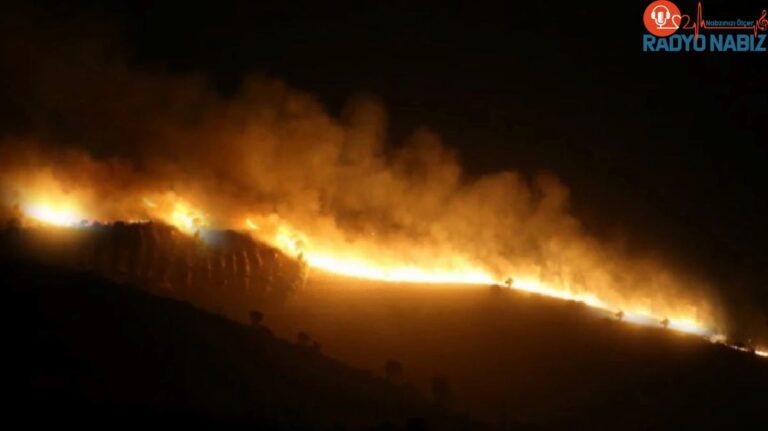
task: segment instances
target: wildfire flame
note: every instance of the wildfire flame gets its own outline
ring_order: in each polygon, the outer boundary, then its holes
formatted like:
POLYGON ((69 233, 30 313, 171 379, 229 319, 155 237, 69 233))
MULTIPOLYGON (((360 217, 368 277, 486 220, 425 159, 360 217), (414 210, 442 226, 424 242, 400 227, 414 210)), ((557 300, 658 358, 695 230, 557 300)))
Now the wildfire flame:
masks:
POLYGON ((204 212, 194 206, 184 199, 179 197, 174 193, 170 192, 153 197, 143 196, 142 201, 149 215, 149 219, 156 219, 164 222, 177 228, 181 231, 188 234, 192 234, 209 225, 208 220, 204 212))
POLYGON ((44 172, 30 178, 29 184, 19 190, 19 197, 12 202, 31 222, 59 226, 71 226, 85 219, 85 212, 78 196, 68 191, 48 173, 44 172))
MULTIPOLYGON (((505 284, 491 273, 464 259, 454 258, 450 262, 427 267, 414 263, 409 264, 398 261, 386 261, 359 252, 352 246, 332 244, 324 246, 273 214, 266 218, 248 217, 243 223, 243 228, 290 255, 302 257, 311 267, 344 276, 381 281, 461 285, 474 285, 505 284)), ((174 226, 184 233, 192 234, 209 225, 205 213, 172 192, 143 197, 142 202, 147 214, 147 218, 159 220, 174 226)), ((623 308, 608 302, 591 293, 575 292, 567 286, 553 286, 528 275, 513 274, 506 285, 513 289, 559 299, 580 302, 594 308, 612 312, 623 308)), ((25 215, 40 222, 61 226, 73 225, 84 218, 77 203, 73 199, 53 198, 46 199, 38 197, 22 203, 21 208, 25 215)), ((678 316, 655 316, 649 310, 640 308, 634 309, 628 308, 622 311, 624 320, 635 323, 660 326, 663 319, 669 319, 664 326, 680 331, 702 335, 711 335, 715 332, 694 317, 682 315, 678 316)))
MULTIPOLYGON (((453 265, 447 268, 424 269, 415 265, 404 265, 397 263, 386 265, 349 250, 329 250, 317 249, 306 247, 310 242, 306 236, 286 224, 279 224, 274 230, 274 236, 266 240, 290 255, 296 255, 301 254, 310 266, 329 272, 351 277, 392 282, 406 282, 440 284, 486 284, 491 283, 495 280, 489 273, 470 267, 467 263, 453 265)), ((249 226, 257 226, 249 218, 245 224, 249 226)))
MULTIPOLYGON (((311 267, 328 272, 351 277, 390 282, 401 282, 461 285, 474 285, 505 284, 498 277, 474 263, 459 257, 453 257, 447 262, 435 262, 431 265, 424 265, 424 261, 410 263, 362 253, 352 244, 323 243, 298 230, 274 214, 266 217, 251 216, 244 220, 242 227, 256 236, 292 256, 301 256, 311 267)), ((203 211, 172 192, 144 195, 141 200, 146 219, 159 220, 174 226, 184 233, 192 234, 209 225, 208 219, 203 211)), ((61 226, 72 225, 84 219, 80 206, 72 196, 38 193, 31 198, 21 202, 20 208, 26 216, 39 222, 61 226)), ((591 293, 575 292, 568 286, 551 285, 527 274, 512 274, 507 285, 513 289, 559 299, 580 302, 594 308, 613 312, 623 308, 606 301, 591 293)), ((622 313, 625 320, 636 323, 658 325, 665 317, 669 322, 663 325, 676 330, 703 335, 715 332, 694 317, 685 315, 673 316, 655 316, 647 309, 627 307, 622 313)))
POLYGON ((32 202, 23 204, 22 208, 23 212, 33 219, 42 223, 60 226, 70 226, 83 219, 76 206, 66 203, 61 203, 53 204, 45 202, 32 202))
MULTIPOLYGON (((264 230, 251 218, 247 218, 244 224, 246 228, 256 232, 259 237, 291 255, 301 255, 310 266, 328 272, 351 277, 390 282, 405 282, 438 284, 475 285, 504 284, 497 277, 465 260, 457 259, 448 266, 426 268, 415 265, 404 265, 399 262, 387 263, 370 256, 360 254, 346 247, 340 246, 325 248, 314 248, 315 243, 304 234, 273 216, 267 223, 278 223, 270 229, 272 236, 263 237, 264 230)), ((529 276, 522 276, 509 278, 508 288, 559 299, 580 302, 597 309, 612 312, 621 308, 609 303, 590 293, 576 293, 565 287, 553 286, 529 276)), ((705 336, 714 334, 715 331, 693 317, 684 315, 667 317, 659 317, 644 309, 622 311, 625 320, 634 323, 668 327, 678 331, 705 336)))
MULTIPOLYGON (((356 278, 393 282, 402 282, 461 285, 506 285, 512 289, 564 300, 575 301, 612 314, 617 310, 621 310, 623 320, 644 325, 663 326, 674 330, 708 337, 712 342, 725 345, 738 350, 750 350, 736 345, 728 344, 725 337, 694 317, 683 315, 661 317, 642 307, 624 309, 608 302, 591 293, 575 292, 567 286, 557 286, 546 283, 532 276, 514 274, 505 282, 487 271, 467 260, 457 258, 446 264, 427 267, 399 262, 383 261, 374 256, 359 253, 351 246, 329 246, 313 239, 273 214, 267 217, 247 217, 241 227, 290 255, 301 257, 312 267, 323 271, 356 278)), ((185 233, 192 234, 208 226, 209 222, 204 212, 173 193, 164 193, 140 198, 147 218, 169 223, 185 233)), ((24 216, 37 222, 60 226, 71 226, 85 219, 81 206, 74 197, 57 193, 35 193, 17 203, 24 216)), ((761 357, 768 357, 768 351, 753 348, 752 352, 761 357)))
POLYGON ((569 208, 569 189, 551 174, 527 175, 510 170, 467 176, 454 150, 445 146, 436 132, 418 129, 397 146, 388 146, 385 109, 373 100, 358 100, 346 107, 342 119, 328 114, 316 98, 277 80, 248 77, 239 93, 225 99, 210 91, 202 79, 131 70, 112 58, 101 68, 102 45, 92 53, 48 48, 43 38, 31 37, 32 49, 52 54, 33 58, 42 86, 23 85, 18 95, 32 129, 21 136, 4 138, 0 150, 0 190, 3 200, 0 212, 24 216, 23 222, 68 226, 82 221, 161 221, 191 235, 209 228, 241 229, 320 270, 367 279, 447 285, 495 285, 569 301, 578 301, 622 320, 700 334, 716 335, 738 310, 719 310, 711 300, 715 292, 694 273, 685 274, 653 256, 631 253, 622 245, 591 236, 569 208), (94 69, 105 73, 96 87, 85 81, 94 69), (77 97, 61 97, 61 89, 78 88, 77 97), (72 73, 55 73, 61 64, 72 64, 72 73))

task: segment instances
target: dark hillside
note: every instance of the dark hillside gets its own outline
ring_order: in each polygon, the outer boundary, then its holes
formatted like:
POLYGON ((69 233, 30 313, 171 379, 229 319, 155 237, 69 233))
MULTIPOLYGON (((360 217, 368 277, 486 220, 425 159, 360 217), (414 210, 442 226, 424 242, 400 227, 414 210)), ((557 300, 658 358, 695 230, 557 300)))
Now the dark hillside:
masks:
POLYGON ((251 328, 199 310, 178 301, 157 297, 132 287, 111 283, 86 275, 12 261, 2 262, 2 289, 6 307, 4 379, 9 413, 27 425, 83 425, 104 428, 119 426, 198 425, 260 429, 354 429, 387 426, 418 428, 428 424, 430 429, 470 429, 468 423, 419 398, 412 390, 390 385, 364 371, 353 369, 326 357, 314 349, 274 338, 266 327, 251 328))
POLYGON ((429 391, 433 375, 448 377, 453 388, 453 407, 491 423, 534 423, 546 429, 622 430, 697 429, 743 429, 746 425, 765 423, 768 404, 768 359, 709 342, 698 336, 618 321, 611 315, 606 317, 583 305, 510 290, 370 282, 331 277, 324 279, 314 272, 306 288, 284 307, 269 314, 270 326, 279 334, 290 334, 302 328, 323 342, 326 353, 358 367, 380 369, 389 357, 402 362, 405 376, 423 391, 429 391))

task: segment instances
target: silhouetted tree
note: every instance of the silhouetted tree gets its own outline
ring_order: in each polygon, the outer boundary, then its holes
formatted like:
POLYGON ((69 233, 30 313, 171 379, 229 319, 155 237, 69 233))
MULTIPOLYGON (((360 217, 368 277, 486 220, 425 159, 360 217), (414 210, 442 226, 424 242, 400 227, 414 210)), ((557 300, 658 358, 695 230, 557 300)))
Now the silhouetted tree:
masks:
POLYGON ((615 318, 616 316, 617 320, 622 321, 624 316, 624 312, 621 310, 620 310, 616 313, 615 314, 615 318))
POLYGON ((263 313, 259 311, 254 310, 249 312, 249 316, 250 322, 253 327, 257 327, 261 325, 263 318, 263 313))
POLYGON ((386 378, 388 381, 393 383, 398 381, 401 379, 403 372, 403 365, 398 361, 391 359, 386 361, 384 369, 386 378))
POLYGON ((442 376, 436 376, 432 378, 431 386, 432 392, 434 399, 438 404, 442 405, 446 405, 449 401, 452 395, 452 390, 448 379, 442 376))
POLYGON ((514 279, 510 277, 505 280, 505 285, 509 288, 511 288, 514 282, 514 279))
POLYGON ((755 348, 753 343, 751 339, 749 339, 745 341, 739 341, 732 344, 735 347, 743 351, 753 353, 755 352, 755 348))
POLYGON ((670 320, 668 318, 664 318, 660 323, 664 328, 668 328, 669 324, 670 324, 670 320))
POLYGON ((311 337, 305 332, 302 331, 297 334, 297 343, 302 346, 307 347, 309 347, 311 343, 311 337))

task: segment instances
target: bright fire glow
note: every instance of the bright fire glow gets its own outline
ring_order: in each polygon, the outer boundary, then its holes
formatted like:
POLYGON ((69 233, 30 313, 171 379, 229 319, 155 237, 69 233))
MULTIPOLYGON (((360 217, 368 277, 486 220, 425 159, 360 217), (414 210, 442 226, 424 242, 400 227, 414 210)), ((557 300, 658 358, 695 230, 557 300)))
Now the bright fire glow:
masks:
MULTIPOLYGON (((473 268, 467 263, 461 262, 455 263, 449 267, 427 269, 414 265, 404 265, 396 263, 391 265, 385 265, 364 256, 338 251, 323 252, 314 249, 310 250, 306 247, 309 242, 306 236, 281 223, 276 226, 274 236, 266 240, 290 255, 296 256, 301 253, 310 266, 329 272, 351 277, 392 282, 405 282, 439 284, 491 284, 496 280, 487 272, 473 268)), ((245 224, 251 229, 258 230, 259 228, 252 220, 248 219, 245 224)))
POLYGON ((575 294, 571 292, 563 290, 559 290, 533 279, 527 278, 521 279, 514 279, 510 286, 512 288, 545 296, 566 300, 570 300, 584 303, 590 306, 597 308, 610 309, 604 302, 595 296, 590 294, 575 294))
MULTIPOLYGON (((467 261, 457 260, 446 266, 425 268, 415 264, 383 263, 379 259, 344 248, 315 249, 307 236, 276 217, 272 216, 265 219, 246 219, 244 225, 249 231, 290 255, 303 257, 311 267, 328 272, 351 277, 392 282, 475 285, 505 285, 512 289, 564 300, 579 302, 611 315, 622 309, 590 293, 574 292, 567 286, 563 287, 553 286, 529 276, 514 277, 505 282, 467 261)), ((645 307, 632 310, 622 310, 621 319, 628 322, 649 326, 666 327, 672 330, 704 336, 713 342, 738 350, 768 358, 768 350, 748 348, 728 343, 725 337, 690 316, 656 316, 645 307)), ((142 201, 152 219, 162 220, 189 234, 193 233, 208 225, 205 214, 171 192, 154 198, 144 197, 142 201)), ((25 216, 38 222, 59 226, 72 226, 85 218, 79 206, 69 197, 44 198, 37 196, 21 202, 19 206, 25 216)))
POLYGON ((43 223, 59 226, 71 226, 83 219, 77 208, 70 204, 55 204, 44 202, 37 202, 22 205, 22 211, 29 217, 43 223))
POLYGON ((199 229, 203 224, 203 218, 200 213, 188 206, 182 203, 177 203, 174 207, 169 219, 169 222, 183 231, 190 233, 199 229))
POLYGON ((676 319, 670 319, 669 328, 677 330, 683 332, 693 333, 701 335, 705 335, 711 332, 710 330, 692 319, 678 318, 676 319))
MULTIPOLYGON (((514 275, 506 284, 474 263, 460 259, 453 259, 448 263, 441 263, 437 266, 423 266, 423 259, 416 262, 410 262, 406 259, 388 259, 344 245, 340 247, 319 247, 303 233, 287 224, 275 215, 265 218, 246 218, 243 226, 259 237, 292 256, 301 256, 311 267, 328 272, 356 278, 394 282, 402 282, 465 285, 506 285, 513 289, 559 299, 580 302, 594 308, 613 313, 624 308, 607 302, 591 293, 574 291, 570 286, 551 285, 540 280, 536 276, 514 275)), ((143 204, 150 219, 161 220, 188 234, 192 234, 207 226, 208 222, 204 213, 173 193, 142 197, 143 204)), ((41 222, 62 226, 72 225, 83 219, 79 209, 73 202, 61 199, 33 200, 20 206, 27 216, 41 222)), ((647 309, 623 309, 623 321, 652 326, 664 326, 679 331, 709 336, 716 333, 691 316, 658 316, 647 309)))
MULTIPOLYGON (((295 256, 301 254, 311 267, 341 275, 359 278, 392 282, 401 282, 474 285, 504 284, 498 278, 466 261, 458 261, 449 266, 427 268, 415 265, 404 265, 398 262, 390 264, 383 263, 381 259, 364 254, 356 253, 343 247, 327 249, 317 249, 307 236, 278 219, 274 218, 269 219, 267 224, 273 224, 271 229, 261 229, 259 225, 250 218, 245 220, 245 227, 254 232, 258 230, 258 236, 290 255, 295 256), (271 236, 263 237, 264 231, 271 232, 271 236)), ((544 296, 583 303, 589 306, 612 314, 622 308, 609 303, 590 293, 573 291, 567 287, 563 288, 550 285, 532 277, 521 276, 510 279, 507 285, 511 288, 544 296)), ((687 316, 656 316, 647 309, 639 309, 623 311, 623 320, 633 323, 659 327, 663 326, 678 331, 711 337, 715 332, 694 318, 687 316)))
POLYGON ((446 284, 491 284, 494 279, 488 274, 481 271, 468 269, 462 270, 454 270, 448 269, 437 272, 427 270, 414 266, 399 266, 387 267, 377 266, 372 262, 363 258, 347 258, 326 254, 318 254, 310 253, 305 255, 307 262, 312 266, 330 272, 353 277, 395 282, 435 283, 446 284))
POLYGON ((16 185, 7 190, 0 188, 0 192, 4 191, 2 204, 17 208, 21 213, 26 223, 60 226, 71 226, 83 220, 85 216, 85 208, 84 204, 88 201, 87 194, 75 189, 64 184, 49 171, 43 170, 35 173, 27 173, 21 178, 12 177, 6 180, 10 185, 17 181, 16 185))
POLYGON ((161 220, 177 228, 183 232, 189 234, 193 234, 208 225, 208 221, 204 212, 194 207, 187 201, 178 197, 173 193, 167 193, 151 198, 146 196, 142 198, 143 203, 151 217, 150 218, 161 220))
MULTIPOLYGON (((611 315, 623 308, 607 302, 591 293, 574 291, 568 286, 556 286, 545 283, 534 276, 515 276, 504 282, 471 262, 454 258, 450 263, 439 266, 426 267, 416 263, 404 263, 407 259, 392 262, 370 253, 364 253, 352 247, 319 247, 302 232, 293 228, 278 217, 274 215, 265 218, 246 218, 243 226, 257 236, 292 256, 301 256, 311 267, 328 272, 357 278, 395 282, 470 285, 504 285, 516 290, 559 299, 579 302, 611 315)), ((143 204, 149 219, 161 220, 174 226, 186 233, 191 234, 209 225, 205 213, 171 192, 142 198, 143 204)), ((28 199, 20 202, 19 207, 27 217, 38 222, 60 226, 72 226, 85 218, 80 208, 70 196, 59 193, 48 195, 38 193, 28 199)), ((649 326, 666 327, 673 330, 705 336, 712 341, 738 350, 751 351, 762 357, 768 357, 768 351, 759 349, 751 350, 728 344, 726 338, 691 316, 658 316, 646 308, 622 310, 621 320, 649 326)))

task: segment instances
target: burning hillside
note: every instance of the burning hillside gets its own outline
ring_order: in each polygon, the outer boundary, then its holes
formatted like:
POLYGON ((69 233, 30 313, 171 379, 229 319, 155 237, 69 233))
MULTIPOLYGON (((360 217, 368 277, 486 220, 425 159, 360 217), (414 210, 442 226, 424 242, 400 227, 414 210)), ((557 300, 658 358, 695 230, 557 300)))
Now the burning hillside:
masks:
MULTIPOLYGON (((403 178, 397 178, 384 160, 379 160, 381 172, 389 176, 388 185, 402 191, 405 200, 412 200, 412 207, 392 198, 393 208, 378 213, 369 209, 353 216, 317 208, 319 202, 308 201, 306 209, 288 201, 284 211, 279 195, 271 197, 272 211, 263 211, 264 202, 239 203, 236 197, 201 191, 212 178, 183 186, 192 190, 190 200, 184 191, 166 190, 144 178, 134 185, 136 173, 97 160, 77 150, 69 150, 51 162, 40 147, 9 144, 6 160, 16 160, 6 171, 6 206, 27 224, 75 225, 82 221, 116 222, 160 221, 176 227, 181 234, 194 235, 213 228, 241 230, 318 269, 360 278, 426 283, 484 284, 505 283, 515 288, 564 299, 579 301, 608 310, 622 310, 628 317, 641 316, 658 322, 667 317, 677 329, 704 334, 715 333, 718 324, 709 303, 694 300, 696 291, 667 270, 650 261, 622 261, 620 257, 607 255, 608 250, 579 232, 578 223, 564 212, 565 189, 552 178, 539 179, 532 190, 515 174, 504 174, 467 185, 455 183, 452 190, 442 191, 442 199, 427 206, 424 201, 437 199, 430 189, 413 196, 403 178), (523 248, 503 229, 507 224, 521 234, 530 247, 523 248), (203 202, 207 193, 224 203, 210 208, 194 202, 203 202), (400 218, 400 223, 385 223, 382 218, 400 218), (112 180, 123 184, 111 186, 112 180)), ((430 175, 431 165, 423 160, 424 175, 430 175)), ((413 180, 415 188, 426 187, 417 180, 413 180)), ((439 189, 445 184, 431 179, 439 189)), ((458 170, 455 160, 447 165, 458 170)), ((361 200, 356 206, 373 204, 361 200)))
POLYGON ((420 128, 400 146, 386 146, 386 115, 380 103, 369 99, 353 100, 338 118, 327 113, 314 98, 275 80, 251 76, 236 96, 226 99, 212 92, 201 78, 133 69, 111 53, 113 46, 84 46, 77 39, 64 37, 52 47, 37 33, 17 28, 2 48, 10 59, 24 46, 27 61, 0 69, 3 82, 11 83, 20 76, 34 76, 33 88, 15 87, 6 89, 20 120, 16 132, 5 137, 0 148, 0 176, 5 215, 22 219, 24 225, 47 224, 70 226, 85 222, 163 222, 185 234, 202 238, 209 229, 229 229, 245 233, 291 257, 306 261, 312 267, 349 276, 382 280, 465 285, 505 284, 514 288, 588 304, 640 321, 667 322, 671 328, 708 335, 728 332, 728 310, 719 309, 712 287, 695 275, 684 273, 650 256, 634 256, 617 244, 604 243, 590 236, 569 211, 568 190, 555 176, 544 174, 532 178, 510 171, 469 178, 464 174, 456 153, 443 145, 437 133, 420 128))

